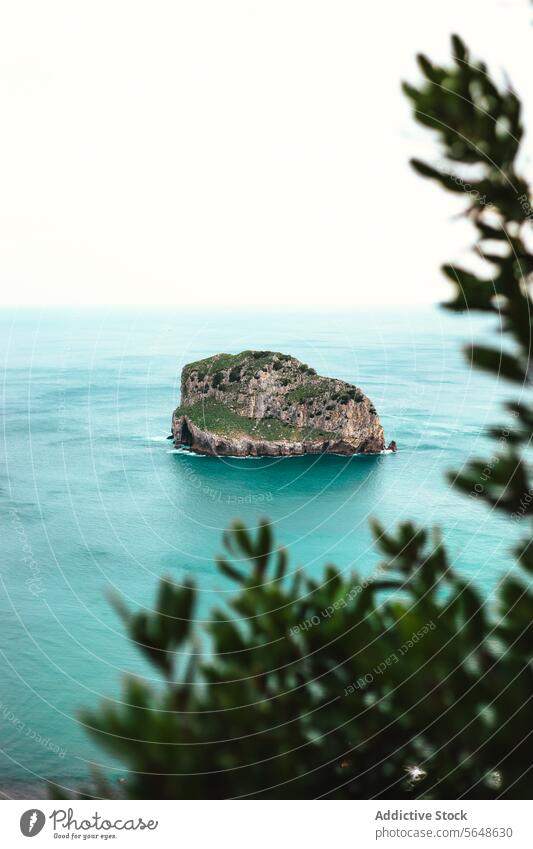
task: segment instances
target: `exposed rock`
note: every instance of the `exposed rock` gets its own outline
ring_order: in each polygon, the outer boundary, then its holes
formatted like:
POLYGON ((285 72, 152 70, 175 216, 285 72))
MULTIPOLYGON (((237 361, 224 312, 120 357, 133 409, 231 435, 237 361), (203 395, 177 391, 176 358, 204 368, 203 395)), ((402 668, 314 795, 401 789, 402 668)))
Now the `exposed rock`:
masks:
POLYGON ((397 452, 398 448, 397 449, 397 444, 395 440, 392 440, 387 447, 387 450, 389 450, 395 453, 397 452))
POLYGON ((350 455, 356 453, 378 453, 384 449, 384 434, 378 415, 371 401, 354 385, 332 378, 320 377, 315 371, 293 357, 281 353, 262 351, 246 351, 236 355, 221 354, 184 366, 181 379, 181 403, 174 413, 172 421, 172 433, 176 446, 187 445, 194 452, 222 456, 274 456, 331 453, 350 455))

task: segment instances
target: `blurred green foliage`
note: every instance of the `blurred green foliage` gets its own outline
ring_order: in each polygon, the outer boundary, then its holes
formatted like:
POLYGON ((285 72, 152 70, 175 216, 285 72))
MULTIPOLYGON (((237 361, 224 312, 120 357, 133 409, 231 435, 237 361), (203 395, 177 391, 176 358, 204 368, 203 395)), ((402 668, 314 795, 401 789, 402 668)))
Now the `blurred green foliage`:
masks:
MULTIPOLYGON (((496 609, 490 609, 472 586, 448 566, 446 550, 437 536, 406 522, 393 535, 376 523, 373 531, 384 562, 371 579, 355 575, 348 581, 330 566, 319 583, 299 573, 289 576, 286 551, 276 549, 266 520, 254 535, 237 522, 225 536, 226 553, 218 566, 237 585, 226 610, 215 610, 207 627, 213 652, 201 660, 194 639, 194 589, 162 580, 154 611, 131 613, 119 605, 129 635, 163 676, 160 688, 139 680, 127 679, 121 699, 82 713, 87 728, 108 751, 119 757, 129 771, 120 791, 130 798, 373 798, 527 798, 531 795, 533 669, 531 514, 533 489, 526 455, 533 421, 529 371, 531 312, 528 284, 533 258, 527 247, 531 216, 528 184, 518 175, 516 162, 523 133, 519 98, 506 86, 498 88, 482 63, 473 62, 460 39, 453 37, 453 64, 442 68, 419 56, 423 79, 419 86, 404 85, 418 121, 436 133, 442 149, 438 167, 414 160, 417 172, 464 196, 477 235, 476 250, 485 260, 485 275, 449 265, 443 271, 457 289, 449 309, 494 312, 499 330, 494 348, 477 345, 467 353, 475 365, 516 387, 516 400, 506 409, 509 422, 491 430, 496 445, 493 457, 470 462, 451 480, 467 494, 524 522, 524 539, 516 549, 517 573, 506 578, 498 590, 496 609)), ((107 796, 117 791, 98 775, 89 793, 107 796)))

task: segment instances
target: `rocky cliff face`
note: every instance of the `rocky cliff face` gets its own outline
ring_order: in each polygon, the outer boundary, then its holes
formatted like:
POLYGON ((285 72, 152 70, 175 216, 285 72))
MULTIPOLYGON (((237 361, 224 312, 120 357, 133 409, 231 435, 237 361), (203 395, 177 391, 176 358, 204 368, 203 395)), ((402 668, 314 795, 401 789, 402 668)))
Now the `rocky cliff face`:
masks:
POLYGON ((221 354, 186 366, 183 370, 181 384, 181 403, 173 415, 172 432, 176 445, 188 445, 194 451, 210 454, 244 456, 275 456, 325 452, 345 454, 378 452, 384 449, 384 433, 376 411, 371 401, 354 385, 332 378, 320 377, 315 371, 293 357, 281 353, 262 351, 246 351, 236 355, 221 354))

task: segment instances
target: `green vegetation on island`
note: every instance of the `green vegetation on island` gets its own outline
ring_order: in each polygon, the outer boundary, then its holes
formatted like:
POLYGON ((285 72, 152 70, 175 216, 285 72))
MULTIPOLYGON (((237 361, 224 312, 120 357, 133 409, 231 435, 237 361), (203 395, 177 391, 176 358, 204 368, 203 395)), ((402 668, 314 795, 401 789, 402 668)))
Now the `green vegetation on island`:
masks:
POLYGON ((383 430, 374 406, 358 387, 341 379, 318 375, 314 369, 290 355, 275 351, 248 350, 235 354, 221 353, 186 365, 182 370, 180 406, 173 412, 172 435, 177 446, 186 445, 195 452, 214 455, 259 456, 284 456, 306 453, 378 453, 385 447, 383 430))
MULTIPOLYGON (((491 456, 466 463, 450 480, 468 496, 502 513, 517 526, 516 570, 505 576, 489 603, 451 561, 440 535, 404 521, 394 533, 373 522, 382 562, 372 575, 344 575, 329 566, 319 580, 296 568, 289 572, 286 551, 276 548, 268 521, 251 534, 237 521, 225 536, 226 554, 218 560, 220 574, 236 586, 223 605, 195 623, 197 595, 193 587, 162 579, 154 605, 135 612, 119 606, 129 636, 154 667, 152 680, 127 679, 122 698, 83 712, 84 726, 112 756, 120 758, 129 771, 119 791, 130 799, 242 798, 435 799, 527 799, 531 798, 533 667, 533 480, 528 455, 533 429, 530 364, 533 306, 529 293, 533 256, 525 230, 531 226, 530 190, 516 167, 522 131, 520 102, 514 92, 492 81, 485 65, 474 61, 459 38, 453 38, 454 62, 442 68, 419 56, 423 78, 418 86, 405 86, 417 119, 437 133, 442 146, 439 168, 416 161, 417 171, 465 197, 467 215, 477 231, 477 255, 485 258, 491 273, 484 276, 451 265, 444 269, 457 291, 449 307, 457 311, 480 310, 495 317, 496 345, 476 344, 466 352, 473 363, 516 390, 514 400, 505 404, 506 419, 488 432, 495 444, 491 456), (204 628, 211 649, 208 656, 201 657, 198 637, 204 628)), ((106 797, 118 791, 101 777, 88 792, 106 797)))
MULTIPOLYGON (((278 352, 255 350, 246 350, 237 354, 220 354, 187 364, 182 371, 186 374, 197 370, 201 379, 208 375, 213 375, 228 369, 240 369, 242 375, 249 375, 264 368, 268 364, 272 362, 277 363, 279 368, 294 359, 288 355, 278 352)), ((305 364, 300 365, 306 366, 304 370, 316 373, 305 364)))

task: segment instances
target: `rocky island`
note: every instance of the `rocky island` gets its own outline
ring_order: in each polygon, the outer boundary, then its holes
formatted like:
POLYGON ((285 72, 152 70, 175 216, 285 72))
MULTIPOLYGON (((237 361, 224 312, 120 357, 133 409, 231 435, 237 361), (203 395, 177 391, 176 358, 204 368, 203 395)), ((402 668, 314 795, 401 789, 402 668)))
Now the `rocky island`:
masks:
POLYGON ((341 380, 318 375, 315 370, 291 356, 277 352, 248 350, 235 355, 221 354, 185 365, 181 378, 181 402, 172 417, 172 436, 176 447, 186 446, 197 453, 219 456, 283 456, 328 453, 347 455, 380 453, 384 448, 384 432, 375 408, 369 398, 356 386, 341 380))

